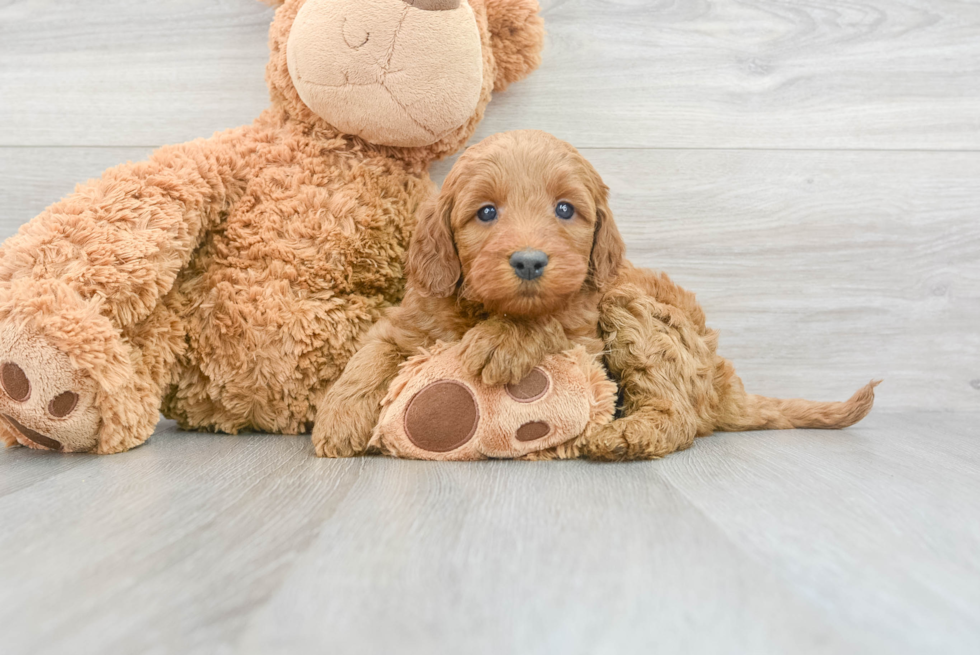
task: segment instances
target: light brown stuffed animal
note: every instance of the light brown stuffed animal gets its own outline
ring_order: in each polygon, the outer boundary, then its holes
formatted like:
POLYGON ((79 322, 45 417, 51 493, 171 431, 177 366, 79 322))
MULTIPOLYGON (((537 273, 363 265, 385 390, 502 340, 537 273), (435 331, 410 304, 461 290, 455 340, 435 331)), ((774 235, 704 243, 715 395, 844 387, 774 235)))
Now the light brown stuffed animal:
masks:
POLYGON ((0 431, 3 442, 41 449, 114 453, 142 444, 153 432, 161 410, 187 430, 307 432, 315 416, 315 399, 335 380, 354 351, 357 340, 404 293, 403 265, 417 207, 434 189, 427 172, 430 162, 460 150, 479 122, 492 93, 529 74, 538 63, 544 33, 536 0, 286 0, 278 10, 270 33, 271 55, 267 76, 273 104, 253 124, 187 144, 162 148, 147 161, 113 168, 34 218, 0 248, 0 431))

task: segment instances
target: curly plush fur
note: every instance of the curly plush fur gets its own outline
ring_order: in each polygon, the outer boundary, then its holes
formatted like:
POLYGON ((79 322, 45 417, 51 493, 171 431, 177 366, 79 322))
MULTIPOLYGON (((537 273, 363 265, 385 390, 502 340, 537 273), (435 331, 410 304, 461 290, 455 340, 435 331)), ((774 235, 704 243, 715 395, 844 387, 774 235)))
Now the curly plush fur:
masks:
POLYGON ((608 190, 593 167, 570 145, 542 132, 524 131, 496 135, 467 150, 450 173, 437 200, 424 210, 409 252, 409 291, 401 306, 388 311, 319 406, 313 441, 320 456, 348 456, 366 452, 385 391, 404 359, 437 341, 461 341, 462 364, 489 385, 517 383, 546 355, 578 346, 603 357, 606 369, 620 385, 620 417, 570 443, 532 453, 531 458, 647 459, 667 455, 714 431, 801 427, 840 428, 856 423, 872 409, 874 381, 845 403, 780 400, 747 394, 731 363, 716 354, 717 333, 709 329, 694 295, 673 283, 666 275, 636 268, 624 260, 625 248, 607 203, 608 190), (549 257, 542 276, 523 280, 512 265, 511 254, 526 249, 542 251, 549 257), (556 206, 563 201, 576 208, 570 219, 556 216, 556 206), (477 219, 478 210, 494 206, 497 218, 486 223, 477 219))
POLYGON ((334 129, 302 103, 288 71, 286 46, 296 15, 307 0, 286 0, 278 10, 270 33, 271 59, 266 72, 273 104, 253 124, 190 143, 162 148, 146 162, 123 165, 88 183, 29 222, 0 248, 0 362, 7 374, 0 379, 8 393, 0 394, 0 436, 6 444, 114 454, 140 444, 152 434, 160 409, 184 428, 234 433, 247 428, 280 433, 308 432, 315 415, 315 399, 340 375, 360 336, 404 293, 404 261, 418 206, 434 191, 426 169, 432 161, 457 151, 471 136, 494 90, 528 74, 537 64, 544 35, 535 0, 469 0, 483 44, 483 87, 476 110, 466 123, 427 147, 404 148, 375 145, 334 129), (51 393, 72 393, 77 401, 72 415, 60 418, 47 410, 51 393), (26 379, 30 394, 19 400, 9 390, 26 379))

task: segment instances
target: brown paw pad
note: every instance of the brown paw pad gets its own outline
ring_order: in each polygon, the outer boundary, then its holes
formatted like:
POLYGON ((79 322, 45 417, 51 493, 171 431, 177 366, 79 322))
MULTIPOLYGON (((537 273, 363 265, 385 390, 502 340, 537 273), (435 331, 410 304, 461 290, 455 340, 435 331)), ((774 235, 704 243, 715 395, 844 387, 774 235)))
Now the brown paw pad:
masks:
POLYGON ((52 399, 48 405, 48 411, 54 418, 63 418, 68 416, 75 408, 78 402, 79 398, 78 394, 70 391, 65 391, 52 399))
POLYGON ((63 450, 63 445, 58 441, 51 438, 23 425, 10 415, 3 414, 2 417, 24 437, 34 444, 50 450, 60 451, 63 450))
POLYGON ((519 428, 516 433, 516 439, 521 442, 529 442, 544 438, 551 433, 551 426, 545 422, 541 421, 534 421, 526 423, 519 428))
POLYGON ((11 399, 18 402, 25 402, 30 398, 31 390, 31 385, 27 376, 17 363, 7 362, 0 367, 0 384, 11 399))
POLYGON ((509 396, 518 402, 525 403, 531 403, 544 397, 547 393, 551 384, 548 376, 541 368, 534 368, 528 376, 516 384, 507 385, 506 390, 509 396))
POLYGON ((417 447, 430 452, 443 453, 457 449, 471 440, 476 432, 480 417, 476 400, 472 392, 461 383, 447 380, 440 380, 425 387, 414 396, 407 407, 404 426, 405 432, 411 442, 417 447))

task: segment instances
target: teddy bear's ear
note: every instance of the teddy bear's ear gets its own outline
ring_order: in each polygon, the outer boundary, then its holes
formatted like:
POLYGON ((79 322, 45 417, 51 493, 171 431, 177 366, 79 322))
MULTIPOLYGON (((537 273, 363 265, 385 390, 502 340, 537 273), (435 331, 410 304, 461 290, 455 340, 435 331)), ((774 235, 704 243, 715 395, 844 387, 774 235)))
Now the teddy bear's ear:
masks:
POLYGON ((286 0, 259 0, 262 2, 274 8, 276 8, 283 4, 286 0))
POLYGON ((540 7, 537 0, 485 0, 487 16, 494 56, 497 68, 494 87, 494 91, 502 91, 511 83, 522 79, 527 76, 540 65, 545 32, 543 20, 539 15, 540 7))

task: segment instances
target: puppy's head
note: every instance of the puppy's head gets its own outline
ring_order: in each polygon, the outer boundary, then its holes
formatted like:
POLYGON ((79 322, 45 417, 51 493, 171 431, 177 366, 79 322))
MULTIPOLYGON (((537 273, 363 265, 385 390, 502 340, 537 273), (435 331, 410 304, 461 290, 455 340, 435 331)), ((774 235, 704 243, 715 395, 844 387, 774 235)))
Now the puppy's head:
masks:
POLYGON ((455 293, 498 313, 532 316, 554 312, 582 289, 602 290, 615 276, 626 250, 608 207, 608 189, 590 163, 569 144, 539 130, 500 133, 465 151, 451 171, 437 199, 422 211, 408 257, 408 277, 411 288, 425 296, 449 297, 455 293))

